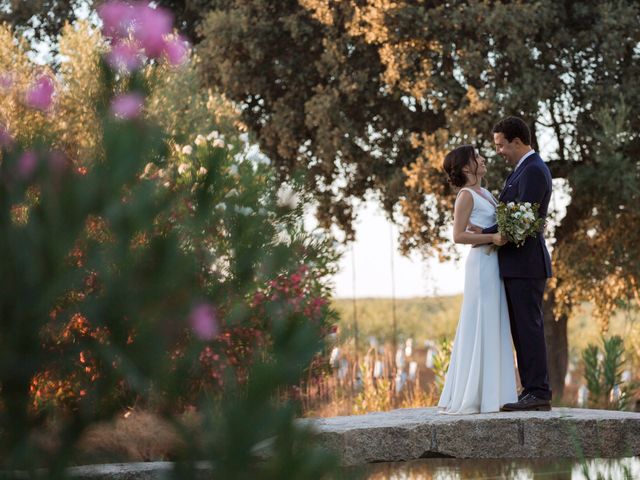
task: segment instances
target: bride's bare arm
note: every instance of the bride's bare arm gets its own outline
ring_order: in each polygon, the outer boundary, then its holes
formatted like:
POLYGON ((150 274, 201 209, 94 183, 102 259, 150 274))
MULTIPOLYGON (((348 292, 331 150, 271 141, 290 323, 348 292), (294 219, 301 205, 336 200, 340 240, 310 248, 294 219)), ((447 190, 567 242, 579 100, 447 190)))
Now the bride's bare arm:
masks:
POLYGON ((473 209, 473 198, 470 192, 463 190, 457 197, 454 208, 454 215, 453 238, 454 242, 460 244, 485 244, 494 243, 498 245, 503 245, 501 236, 497 233, 491 234, 479 234, 466 231, 470 216, 473 209))

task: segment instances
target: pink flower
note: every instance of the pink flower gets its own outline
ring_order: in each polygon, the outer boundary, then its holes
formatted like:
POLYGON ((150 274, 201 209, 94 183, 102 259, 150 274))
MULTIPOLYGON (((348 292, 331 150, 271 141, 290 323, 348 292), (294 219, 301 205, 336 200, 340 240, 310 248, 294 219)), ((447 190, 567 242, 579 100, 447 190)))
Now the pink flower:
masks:
POLYGON ((53 81, 49 75, 44 74, 39 76, 33 84, 28 88, 26 95, 26 102, 30 107, 42 110, 47 110, 51 106, 54 89, 53 81))
POLYGON ((189 320, 192 329, 198 338, 205 341, 214 339, 219 333, 219 327, 216 312, 213 306, 206 303, 202 303, 192 309, 189 320))
POLYGON ((38 161, 37 154, 32 150, 26 150, 20 157, 18 161, 17 168, 17 172, 19 179, 26 180, 30 178, 36 169, 38 161))
POLYGON ((129 120, 139 116, 143 107, 144 101, 144 96, 136 92, 131 93, 121 94, 114 98, 111 103, 110 109, 113 115, 124 120, 129 120))
POLYGON ((164 53, 166 57, 170 64, 176 66, 184 64, 188 57, 187 52, 188 54, 189 43, 181 36, 177 37, 164 43, 164 53))
POLYGON ((134 11, 132 7, 129 3, 121 1, 109 1, 98 7, 98 14, 103 23, 103 32, 105 36, 110 38, 119 37, 126 37, 134 19, 134 11))
POLYGON ((134 38, 138 41, 149 57, 159 57, 163 52, 166 43, 164 37, 172 32, 173 15, 167 10, 162 8, 152 8, 146 5, 141 2, 134 7, 135 11, 134 33, 133 31, 134 38))
POLYGON ((117 41, 112 47, 107 56, 107 62, 114 70, 118 70, 122 72, 131 72, 141 67, 141 60, 138 49, 134 45, 120 41, 117 41))

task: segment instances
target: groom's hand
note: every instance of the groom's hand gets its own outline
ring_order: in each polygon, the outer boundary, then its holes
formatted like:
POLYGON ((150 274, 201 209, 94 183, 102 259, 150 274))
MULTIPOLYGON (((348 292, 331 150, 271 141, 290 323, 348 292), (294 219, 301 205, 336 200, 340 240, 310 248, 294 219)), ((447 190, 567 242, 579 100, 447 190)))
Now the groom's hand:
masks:
POLYGON ((467 231, 473 233, 477 234, 481 234, 483 230, 482 228, 473 224, 469 223, 467 227, 467 231))
MULTIPOLYGON (((469 223, 466 230, 468 232, 476 234, 481 234, 483 229, 482 228, 471 223, 469 223)), ((476 248, 485 245, 489 245, 489 243, 485 243, 487 244, 476 244, 472 245, 472 248, 476 248)))
POLYGON ((506 244, 507 242, 507 238, 503 236, 499 233, 495 233, 494 235, 493 233, 493 244, 497 245, 498 246, 502 246, 506 244))

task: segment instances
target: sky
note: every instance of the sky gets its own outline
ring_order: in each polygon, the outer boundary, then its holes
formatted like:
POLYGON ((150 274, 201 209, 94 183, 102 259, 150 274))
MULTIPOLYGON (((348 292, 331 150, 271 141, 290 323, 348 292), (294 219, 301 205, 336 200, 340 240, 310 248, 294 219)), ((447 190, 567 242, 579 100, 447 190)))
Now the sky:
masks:
POLYGON ((340 263, 340 271, 334 278, 336 298, 352 298, 355 294, 356 298, 373 297, 392 297, 395 288, 395 298, 405 298, 457 294, 462 292, 464 279, 463 260, 459 262, 440 263, 436 258, 425 261, 417 253, 408 258, 400 254, 397 248, 398 242, 398 229, 385 218, 380 207, 372 200, 361 206, 356 224, 356 241, 347 247, 340 263))
MULTIPOLYGON (((395 289, 395 298, 408 298, 458 294, 462 292, 464 279, 463 267, 465 252, 468 247, 462 247, 463 256, 460 262, 441 263, 435 258, 424 261, 418 253, 407 258, 398 252, 398 229, 386 219, 380 206, 373 200, 361 204, 355 224, 356 240, 345 247, 339 266, 339 270, 333 279, 335 289, 333 294, 337 298, 355 298, 392 297, 395 289)), ((310 210, 305 217, 307 229, 313 228, 317 223, 310 210)))

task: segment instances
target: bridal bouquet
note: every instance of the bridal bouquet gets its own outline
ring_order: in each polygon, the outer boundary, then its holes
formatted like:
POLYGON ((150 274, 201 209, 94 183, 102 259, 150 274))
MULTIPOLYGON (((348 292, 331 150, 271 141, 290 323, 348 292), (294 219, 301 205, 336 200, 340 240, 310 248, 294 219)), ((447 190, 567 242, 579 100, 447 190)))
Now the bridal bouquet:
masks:
POLYGON ((519 247, 524 244, 525 240, 529 237, 535 237, 538 232, 541 231, 544 225, 544 219, 538 216, 538 204, 527 202, 522 203, 514 202, 499 203, 496 210, 498 231, 510 241, 514 243, 519 247))

